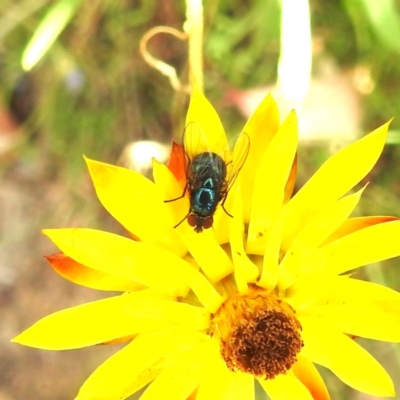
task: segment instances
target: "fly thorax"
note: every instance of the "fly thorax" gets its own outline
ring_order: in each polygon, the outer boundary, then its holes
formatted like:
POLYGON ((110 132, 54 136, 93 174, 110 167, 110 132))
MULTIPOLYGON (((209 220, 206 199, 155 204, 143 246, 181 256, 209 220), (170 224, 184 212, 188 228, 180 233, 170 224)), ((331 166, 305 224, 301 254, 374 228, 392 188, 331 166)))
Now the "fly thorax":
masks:
POLYGON ((191 198, 191 207, 192 211, 198 215, 205 217, 210 216, 215 210, 219 200, 218 192, 213 189, 203 187, 198 189, 191 198))
POLYGON ((216 190, 216 183, 213 178, 209 178, 205 180, 203 184, 203 188, 212 189, 216 190))

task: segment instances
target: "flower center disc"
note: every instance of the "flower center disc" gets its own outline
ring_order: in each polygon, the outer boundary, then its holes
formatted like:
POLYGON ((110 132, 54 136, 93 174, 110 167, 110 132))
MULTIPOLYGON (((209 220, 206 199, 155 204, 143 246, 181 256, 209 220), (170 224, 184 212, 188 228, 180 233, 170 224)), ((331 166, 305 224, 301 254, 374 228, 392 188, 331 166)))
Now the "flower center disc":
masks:
POLYGON ((239 370, 266 379, 270 379, 289 370, 296 361, 296 357, 303 345, 300 333, 301 327, 292 308, 273 294, 252 286, 250 293, 245 296, 231 296, 218 311, 214 319, 214 333, 220 336, 221 353, 229 369, 234 371, 239 370))

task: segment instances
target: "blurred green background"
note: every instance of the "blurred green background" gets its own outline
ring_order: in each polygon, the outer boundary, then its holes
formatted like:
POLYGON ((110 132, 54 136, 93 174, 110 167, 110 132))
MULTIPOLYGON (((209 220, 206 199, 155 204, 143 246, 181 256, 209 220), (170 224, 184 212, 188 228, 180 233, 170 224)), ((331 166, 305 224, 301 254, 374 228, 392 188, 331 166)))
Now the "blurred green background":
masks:
MULTIPOLYGON (((130 155, 132 142, 153 141, 162 144, 160 158, 172 140, 181 138, 188 96, 174 91, 166 78, 148 66, 139 54, 139 42, 145 32, 159 24, 181 29, 185 18, 185 3, 174 0, 61 0, 1 0, 0 6, 0 400, 63 400, 74 398, 80 385, 99 363, 114 352, 115 348, 104 347, 53 353, 11 345, 8 340, 38 319, 54 311, 106 296, 69 283, 56 275, 41 256, 57 251, 39 232, 43 228, 86 226, 122 233, 122 229, 101 207, 91 186, 82 155, 106 162, 137 166, 130 155), (47 42, 49 48, 33 66, 29 53, 33 47, 47 42)), ((309 16, 298 15, 291 27, 295 38, 301 30, 312 34, 308 43, 294 43, 298 56, 288 69, 296 75, 303 67, 302 61, 312 56, 312 74, 298 78, 310 83, 307 90, 296 104, 299 108, 301 137, 299 153, 299 186, 303 183, 330 154, 393 117, 388 144, 377 166, 364 182, 371 181, 358 208, 360 215, 400 215, 400 148, 400 0, 309 0, 309 16)), ((212 1, 204 1, 205 34, 204 53, 205 92, 220 114, 229 136, 239 133, 251 109, 271 89, 285 113, 292 105, 279 84, 278 64, 287 48, 282 36, 281 18, 297 0, 212 1)), ((149 43, 150 52, 175 67, 183 82, 187 81, 187 44, 167 35, 157 35, 149 43)), ((356 275, 400 290, 399 259, 364 268, 356 275)), ((400 346, 364 341, 365 346, 387 367, 400 393, 400 346)), ((329 373, 324 372, 333 399, 372 399, 350 389, 329 373)))

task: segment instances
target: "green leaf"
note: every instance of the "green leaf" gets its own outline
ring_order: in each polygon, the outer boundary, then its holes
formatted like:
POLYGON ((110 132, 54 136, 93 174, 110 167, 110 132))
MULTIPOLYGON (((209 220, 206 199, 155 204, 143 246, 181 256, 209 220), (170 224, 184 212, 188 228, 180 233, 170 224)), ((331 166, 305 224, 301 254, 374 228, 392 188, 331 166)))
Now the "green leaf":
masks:
POLYGON ((33 68, 50 48, 63 30, 67 25, 80 5, 81 0, 61 0, 50 8, 46 15, 41 22, 30 40, 23 53, 21 62, 23 70, 28 71, 33 68))
POLYGON ((371 24, 375 32, 383 44, 387 46, 388 48, 397 52, 400 52, 400 44, 399 40, 400 34, 400 19, 394 0, 360 0, 364 7, 371 24))

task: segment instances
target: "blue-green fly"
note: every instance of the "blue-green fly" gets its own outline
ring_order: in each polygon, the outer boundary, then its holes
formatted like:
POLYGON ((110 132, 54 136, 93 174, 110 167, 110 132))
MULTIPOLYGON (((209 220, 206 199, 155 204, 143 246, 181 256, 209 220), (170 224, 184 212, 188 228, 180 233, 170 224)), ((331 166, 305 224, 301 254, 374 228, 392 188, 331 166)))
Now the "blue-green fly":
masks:
POLYGON ((224 147, 217 153, 208 149, 205 136, 197 125, 190 123, 191 135, 190 140, 187 139, 188 132, 188 128, 185 129, 183 140, 183 144, 185 156, 185 163, 186 183, 182 195, 177 198, 165 201, 170 202, 183 198, 187 192, 189 194, 190 206, 188 213, 175 227, 179 226, 186 218, 191 227, 198 233, 204 230, 212 227, 214 213, 220 203, 224 211, 228 216, 233 217, 224 207, 229 191, 233 185, 247 157, 249 150, 249 136, 243 132, 239 137, 232 152, 224 147))

